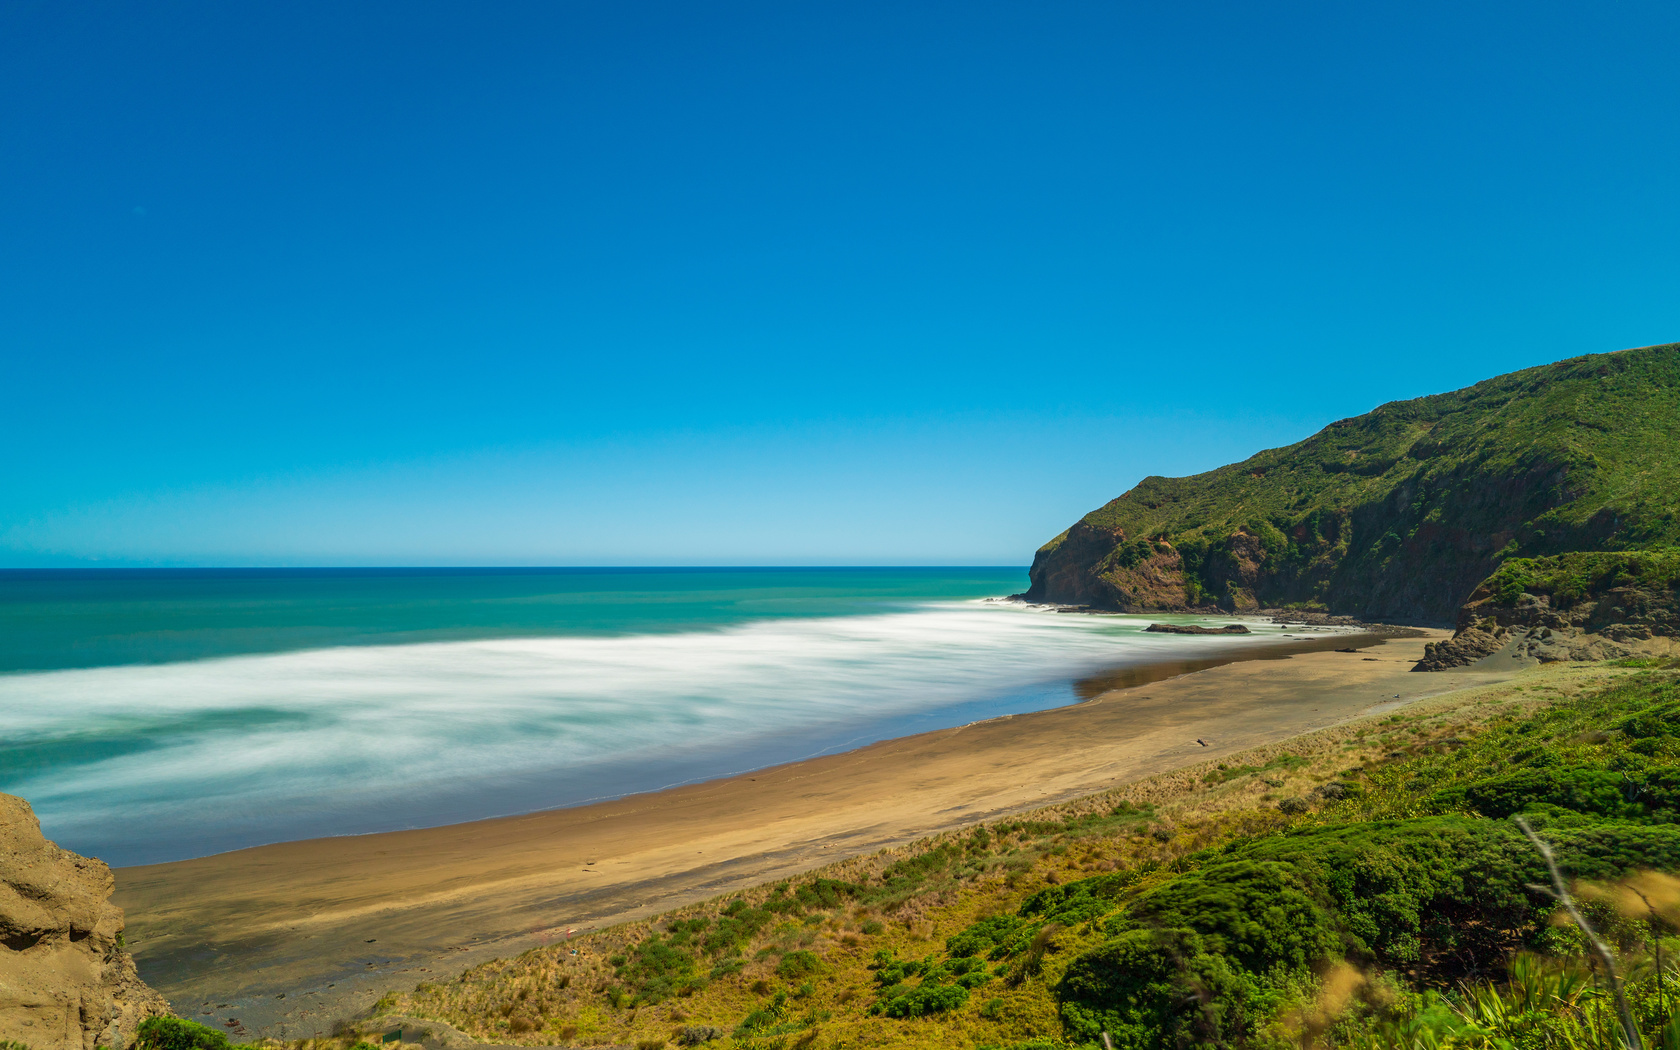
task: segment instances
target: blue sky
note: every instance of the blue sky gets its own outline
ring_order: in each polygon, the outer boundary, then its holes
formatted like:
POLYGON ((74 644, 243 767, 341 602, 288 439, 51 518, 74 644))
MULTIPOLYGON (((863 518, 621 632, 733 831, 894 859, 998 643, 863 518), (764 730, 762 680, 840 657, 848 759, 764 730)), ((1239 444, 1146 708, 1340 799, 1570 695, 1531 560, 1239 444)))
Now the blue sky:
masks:
POLYGON ((1671 4, 1492 4, 498 3, 225 4, 62 1, 0 6, 0 441, 0 564, 387 564, 1026 563, 1036 545, 1143 476, 1204 470, 1376 406, 1561 357, 1680 339, 1680 9, 1671 4))

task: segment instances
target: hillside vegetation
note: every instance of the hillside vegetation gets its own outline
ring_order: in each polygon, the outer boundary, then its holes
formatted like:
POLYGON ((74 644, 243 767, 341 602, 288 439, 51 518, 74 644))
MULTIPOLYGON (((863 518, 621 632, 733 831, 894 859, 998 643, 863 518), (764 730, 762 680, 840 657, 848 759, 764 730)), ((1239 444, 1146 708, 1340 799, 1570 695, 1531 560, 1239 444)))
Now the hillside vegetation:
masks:
POLYGON ((1577 552, 1554 557, 1509 559, 1472 594, 1461 614, 1460 627, 1486 613, 1502 625, 1587 626, 1616 637, 1645 638, 1655 633, 1671 633, 1680 622, 1676 607, 1676 592, 1680 590, 1680 547, 1620 552, 1577 552))
POLYGON ((1278 606, 1325 610, 1371 618, 1449 623, 1471 591, 1506 559, 1587 550, 1626 550, 1680 542, 1680 343, 1577 358, 1500 376, 1457 391, 1383 405, 1370 413, 1334 423, 1302 442, 1186 479, 1152 477, 1084 518, 1037 552, 1027 598, 1113 607, 1278 606))
POLYGON ((769 1048, 898 1046, 1033 1049, 1100 1046, 1105 1032, 1117 1047, 1614 1047, 1617 1018, 1608 986, 1589 969, 1583 936, 1534 885, 1548 882, 1545 862, 1511 818, 1522 815, 1554 850, 1593 922, 1614 944, 1633 1018, 1650 1046, 1680 1048, 1680 973, 1674 969, 1680 901, 1680 806, 1680 674, 1672 668, 1549 666, 1505 685, 1472 690, 1057 807, 832 866, 809 875, 525 953, 380 1002, 387 1024, 434 1018, 491 1043, 769 1048))

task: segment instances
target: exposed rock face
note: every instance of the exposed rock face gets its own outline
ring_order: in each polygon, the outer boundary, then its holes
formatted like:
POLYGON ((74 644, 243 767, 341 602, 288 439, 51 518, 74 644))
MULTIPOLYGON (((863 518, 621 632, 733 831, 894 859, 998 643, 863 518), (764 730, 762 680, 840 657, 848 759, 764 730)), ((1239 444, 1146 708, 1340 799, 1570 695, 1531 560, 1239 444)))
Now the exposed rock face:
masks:
POLYGON ((1061 538, 1061 558, 1049 559, 1041 552, 1035 559, 1031 574, 1032 588, 1022 596, 1028 599, 1125 611, 1142 609, 1175 610, 1188 608, 1180 555, 1168 542, 1128 542, 1124 531, 1078 522, 1061 538))
POLYGON ((1245 625, 1233 624, 1220 628, 1209 628, 1196 625, 1176 625, 1155 623, 1146 628, 1146 632, 1188 635, 1230 635, 1235 634, 1244 635, 1252 633, 1245 625))
POLYGON ((1512 656, 1533 658, 1544 662, 1616 659, 1644 652, 1667 652, 1680 637, 1680 596, 1672 589, 1655 590, 1633 586, 1613 587, 1564 600, 1553 594, 1524 592, 1509 601, 1499 593, 1498 576, 1482 584, 1461 609, 1457 631, 1451 640, 1426 645, 1426 655, 1413 670, 1431 671, 1469 665, 1509 645, 1512 656))
POLYGON ((1500 650, 1507 640, 1507 632, 1501 628, 1488 629, 1480 625, 1457 631, 1453 638, 1437 643, 1425 643, 1425 656, 1414 666, 1413 671, 1436 671, 1469 665, 1500 650))
POLYGON ((1485 620, 1506 628, 1545 628, 1554 631, 1583 631, 1597 634, 1616 642, 1629 642, 1664 637, 1680 637, 1680 597, 1672 589, 1657 591, 1631 586, 1616 587, 1601 591, 1593 591, 1566 604, 1555 595, 1523 593, 1512 602, 1503 604, 1486 584, 1478 589, 1460 611, 1459 629, 1485 620))
POLYGON ((166 1001, 139 980, 131 954, 120 944, 124 915, 109 900, 115 883, 106 864, 71 853, 46 840, 31 807, 23 799, 0 793, 0 1041, 22 1042, 35 1050, 92 1050, 96 1047, 126 1048, 133 1040, 138 1023, 150 1016, 169 1013, 166 1001))

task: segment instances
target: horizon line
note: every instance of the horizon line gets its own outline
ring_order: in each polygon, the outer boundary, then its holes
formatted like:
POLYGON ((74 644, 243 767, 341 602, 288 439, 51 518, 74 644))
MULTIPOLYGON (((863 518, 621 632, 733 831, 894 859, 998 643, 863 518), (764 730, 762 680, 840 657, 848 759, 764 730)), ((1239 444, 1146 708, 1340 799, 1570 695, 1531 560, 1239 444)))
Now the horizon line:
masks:
POLYGON ((157 572, 466 572, 630 572, 781 571, 842 570, 849 571, 894 570, 1028 569, 1031 565, 992 563, 956 564, 925 563, 909 564, 805 564, 581 565, 186 565, 75 565, 53 566, 0 566, 0 574, 83 572, 99 573, 104 572, 140 573, 157 572))

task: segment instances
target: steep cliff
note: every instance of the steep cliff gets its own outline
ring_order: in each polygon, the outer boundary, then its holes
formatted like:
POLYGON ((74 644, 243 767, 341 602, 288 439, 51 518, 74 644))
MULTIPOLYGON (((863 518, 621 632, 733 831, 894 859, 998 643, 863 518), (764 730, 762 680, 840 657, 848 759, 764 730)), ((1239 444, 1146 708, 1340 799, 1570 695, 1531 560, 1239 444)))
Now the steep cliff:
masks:
POLYGON ((46 840, 27 801, 0 793, 0 1042, 19 1042, 35 1050, 94 1050, 95 1046, 121 1048, 129 1046, 142 1019, 169 1011, 166 1002, 139 980, 133 961, 123 944, 123 914, 109 899, 115 883, 107 865, 66 851, 46 840))
POLYGON ((1462 390, 1383 405, 1368 414, 1334 423, 1302 442, 1194 477, 1149 477, 1045 545, 1035 557, 1027 599, 1126 608, 1293 606, 1379 619, 1450 623, 1469 594, 1505 560, 1583 550, 1621 550, 1680 542, 1680 343, 1570 359, 1490 379, 1462 390))

